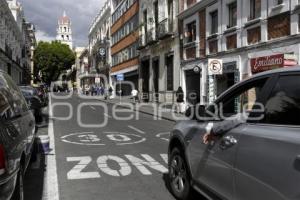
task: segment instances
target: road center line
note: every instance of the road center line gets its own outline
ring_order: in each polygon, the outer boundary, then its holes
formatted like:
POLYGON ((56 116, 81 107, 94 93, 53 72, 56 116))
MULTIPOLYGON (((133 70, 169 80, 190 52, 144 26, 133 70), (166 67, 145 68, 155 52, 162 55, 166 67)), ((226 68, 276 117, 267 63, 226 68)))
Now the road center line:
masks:
POLYGON ((56 155, 55 152, 55 140, 54 136, 53 119, 52 121, 53 113, 51 101, 51 94, 49 94, 49 116, 48 129, 48 133, 50 141, 50 148, 53 150, 49 153, 51 154, 46 155, 46 160, 47 170, 45 174, 44 180, 46 180, 44 183, 44 187, 45 189, 43 195, 43 199, 52 200, 59 200, 58 180, 57 175, 56 155))
POLYGON ((141 134, 145 134, 145 132, 133 126, 129 125, 128 124, 128 128, 129 128, 141 134))

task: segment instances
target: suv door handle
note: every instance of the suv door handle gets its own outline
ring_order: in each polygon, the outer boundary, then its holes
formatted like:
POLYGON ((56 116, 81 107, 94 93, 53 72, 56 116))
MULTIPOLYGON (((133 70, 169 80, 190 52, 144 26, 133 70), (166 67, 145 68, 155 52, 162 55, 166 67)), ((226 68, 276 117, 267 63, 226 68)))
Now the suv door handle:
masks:
POLYGON ((298 155, 297 157, 296 155, 296 160, 299 161, 300 161, 300 155, 298 155))
POLYGON ((237 139, 236 139, 232 136, 227 136, 223 137, 220 143, 220 145, 219 145, 222 150, 224 150, 233 146, 238 143, 237 139))

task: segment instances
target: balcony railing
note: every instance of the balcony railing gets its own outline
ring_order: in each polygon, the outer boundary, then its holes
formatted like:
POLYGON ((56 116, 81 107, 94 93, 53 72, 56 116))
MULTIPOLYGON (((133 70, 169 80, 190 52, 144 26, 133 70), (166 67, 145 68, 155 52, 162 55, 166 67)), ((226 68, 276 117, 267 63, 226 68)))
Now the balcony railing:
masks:
POLYGON ((147 31, 147 44, 151 45, 152 44, 153 44, 158 41, 157 33, 155 27, 151 28, 151 29, 147 31))
POLYGON ((146 45, 146 38, 144 34, 142 34, 139 36, 138 49, 143 49, 146 45))
POLYGON ((173 28, 173 21, 167 18, 165 19, 159 23, 158 30, 157 29, 158 33, 158 37, 159 39, 163 39, 170 36, 174 35, 173 28))

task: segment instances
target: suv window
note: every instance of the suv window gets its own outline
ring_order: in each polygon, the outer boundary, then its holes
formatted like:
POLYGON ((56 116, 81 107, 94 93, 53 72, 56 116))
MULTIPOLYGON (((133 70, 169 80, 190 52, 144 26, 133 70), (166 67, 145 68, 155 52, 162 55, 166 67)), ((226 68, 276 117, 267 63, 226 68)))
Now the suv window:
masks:
POLYGON ((281 76, 270 96, 266 104, 265 109, 265 118, 263 122, 268 124, 291 125, 300 125, 300 120, 299 116, 300 110, 300 75, 291 75, 287 76, 281 76))
POLYGON ((232 93, 227 95, 229 97, 227 98, 225 97, 226 100, 220 102, 219 105, 221 118, 224 117, 229 117, 245 112, 250 113, 252 110, 255 104, 258 103, 257 101, 263 88, 265 84, 268 79, 261 79, 243 86, 239 87, 236 91, 232 93))

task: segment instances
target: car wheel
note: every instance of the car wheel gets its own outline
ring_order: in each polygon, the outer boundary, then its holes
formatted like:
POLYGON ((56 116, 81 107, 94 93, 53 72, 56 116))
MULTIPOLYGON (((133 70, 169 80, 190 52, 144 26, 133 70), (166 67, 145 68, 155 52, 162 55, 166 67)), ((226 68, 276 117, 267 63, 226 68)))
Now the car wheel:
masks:
POLYGON ((190 199, 191 193, 190 177, 185 159, 182 152, 177 148, 174 148, 171 153, 170 159, 169 162, 169 182, 172 194, 178 199, 181 200, 186 200, 190 199))
POLYGON ((24 200, 24 172, 23 167, 24 166, 20 165, 20 168, 18 173, 17 180, 13 196, 12 195, 12 200, 24 200))

